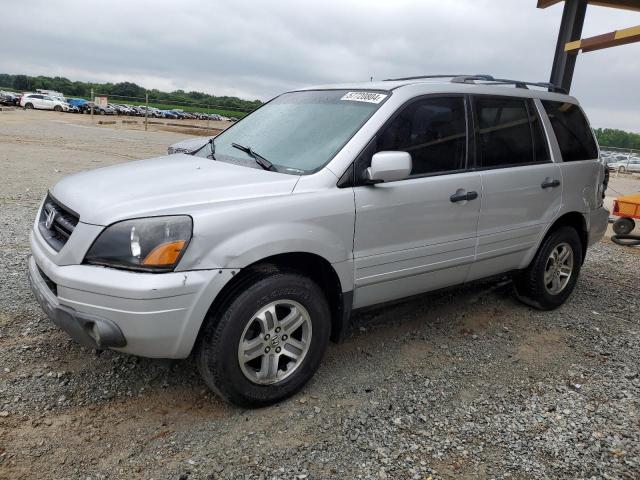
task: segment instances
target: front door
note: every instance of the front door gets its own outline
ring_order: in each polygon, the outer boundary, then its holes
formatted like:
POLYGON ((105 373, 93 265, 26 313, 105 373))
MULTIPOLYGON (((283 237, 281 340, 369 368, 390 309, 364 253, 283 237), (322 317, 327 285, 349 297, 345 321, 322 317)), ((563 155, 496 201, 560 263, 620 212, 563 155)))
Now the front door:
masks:
POLYGON ((481 182, 480 173, 467 171, 468 143, 465 100, 463 96, 428 96, 404 106, 388 124, 379 132, 361 158, 356 163, 356 178, 361 177, 373 153, 380 151, 405 151, 411 154, 413 166, 410 178, 401 181, 354 187, 356 214, 354 245, 355 277, 354 307, 362 307, 464 282, 475 254, 476 231, 480 205, 481 182))
POLYGON ((43 96, 42 102, 42 106, 41 108, 49 110, 52 110, 54 107, 54 101, 51 97, 47 96, 43 96))

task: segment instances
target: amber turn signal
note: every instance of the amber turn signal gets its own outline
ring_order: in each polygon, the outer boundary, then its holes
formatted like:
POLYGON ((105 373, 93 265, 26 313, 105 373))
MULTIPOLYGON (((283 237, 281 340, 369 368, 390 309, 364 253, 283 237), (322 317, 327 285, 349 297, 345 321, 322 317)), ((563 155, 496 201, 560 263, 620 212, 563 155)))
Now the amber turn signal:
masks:
POLYGON ((147 266, 163 266, 175 264, 179 257, 185 245, 185 241, 181 240, 161 244, 152 250, 143 260, 142 265, 147 266))

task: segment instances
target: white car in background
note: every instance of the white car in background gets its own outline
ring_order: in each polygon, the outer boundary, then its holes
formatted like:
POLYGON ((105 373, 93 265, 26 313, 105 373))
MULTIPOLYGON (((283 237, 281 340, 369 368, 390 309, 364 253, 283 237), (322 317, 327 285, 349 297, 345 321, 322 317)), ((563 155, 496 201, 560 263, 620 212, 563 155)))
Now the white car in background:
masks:
POLYGON ((20 106, 26 109, 33 109, 52 110, 60 112, 64 111, 68 111, 69 107, 67 103, 44 94, 34 93, 28 93, 23 95, 20 101, 20 106))
POLYGON ((629 157, 629 160, 620 160, 606 164, 610 169, 619 173, 629 173, 633 172, 635 173, 640 172, 640 158, 636 157, 629 157))

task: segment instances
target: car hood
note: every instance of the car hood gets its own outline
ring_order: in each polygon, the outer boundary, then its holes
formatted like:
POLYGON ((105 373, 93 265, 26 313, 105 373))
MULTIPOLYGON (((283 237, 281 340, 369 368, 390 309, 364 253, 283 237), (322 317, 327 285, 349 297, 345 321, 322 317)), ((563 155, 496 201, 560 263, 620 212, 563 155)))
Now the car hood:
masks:
POLYGON ((124 219, 169 214, 188 214, 212 204, 228 203, 290 194, 300 177, 216 161, 184 154, 175 154, 170 156, 126 163, 71 175, 58 182, 51 191, 51 195, 59 202, 79 215, 81 222, 98 225, 107 225, 124 219))

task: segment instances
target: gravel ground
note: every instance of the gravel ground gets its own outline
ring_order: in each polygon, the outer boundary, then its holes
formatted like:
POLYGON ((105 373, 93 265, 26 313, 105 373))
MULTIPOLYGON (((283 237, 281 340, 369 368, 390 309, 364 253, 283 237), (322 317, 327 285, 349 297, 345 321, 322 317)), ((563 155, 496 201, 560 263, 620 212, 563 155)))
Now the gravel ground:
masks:
POLYGON ((496 478, 638 479, 640 467, 640 297, 637 293, 640 251, 603 241, 590 250, 576 291, 564 307, 552 312, 537 312, 515 301, 508 282, 480 282, 357 313, 345 343, 331 346, 317 375, 298 396, 273 407, 248 412, 225 404, 209 393, 195 372, 193 362, 148 360, 107 351, 100 354, 81 348, 48 321, 31 296, 25 275, 29 227, 48 185, 70 172, 162 153, 168 144, 183 137, 179 134, 112 129, 74 123, 69 116, 18 111, 0 114, 0 163, 4 180, 0 187, 0 331, 0 478, 78 479, 313 479, 496 478))

